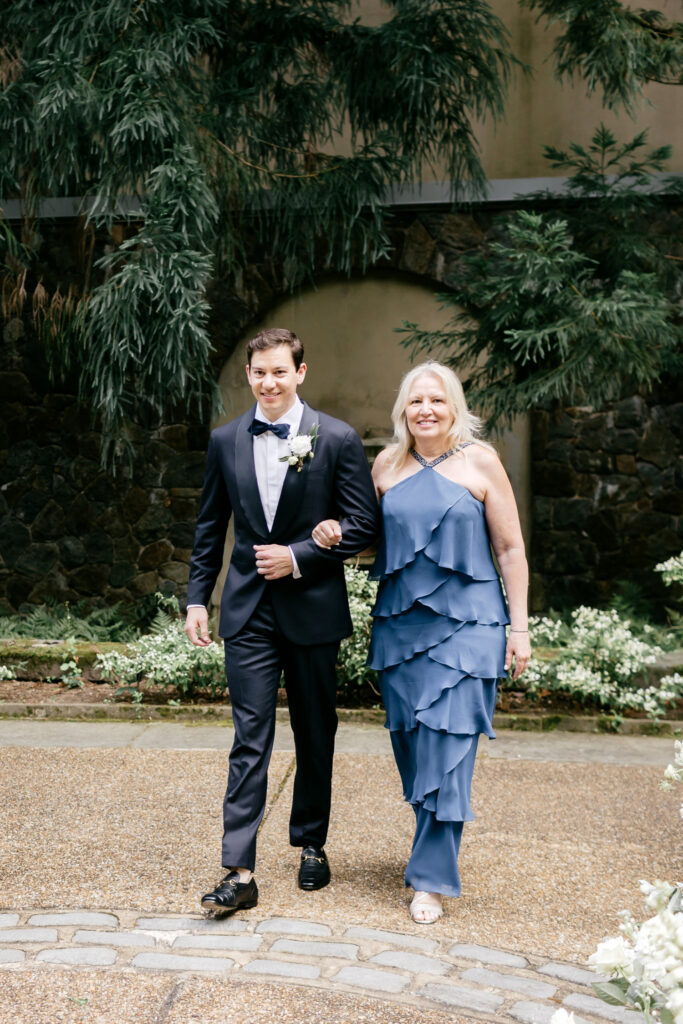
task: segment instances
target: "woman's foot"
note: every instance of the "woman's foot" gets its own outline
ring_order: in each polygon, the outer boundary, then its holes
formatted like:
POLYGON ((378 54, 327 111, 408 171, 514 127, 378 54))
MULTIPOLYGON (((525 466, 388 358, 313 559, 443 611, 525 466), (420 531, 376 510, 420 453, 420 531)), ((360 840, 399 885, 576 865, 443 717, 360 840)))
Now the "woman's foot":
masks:
POLYGON ((410 905, 410 915, 412 920, 416 923, 427 924, 431 924, 437 921, 443 914, 441 895, 437 893, 432 893, 420 891, 416 891, 413 899, 410 905))

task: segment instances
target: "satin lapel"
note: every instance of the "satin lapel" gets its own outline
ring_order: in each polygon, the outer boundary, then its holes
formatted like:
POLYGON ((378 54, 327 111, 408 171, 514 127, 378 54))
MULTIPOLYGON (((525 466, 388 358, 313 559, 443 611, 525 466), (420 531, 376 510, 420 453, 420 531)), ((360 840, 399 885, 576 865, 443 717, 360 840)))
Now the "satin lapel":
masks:
MULTIPOLYGON (((295 467, 290 467, 286 474, 271 532, 272 535, 278 535, 285 531, 291 521, 300 510, 303 503, 310 464, 312 460, 307 458, 304 462, 302 469, 298 472, 295 467)), ((298 433, 304 434, 308 433, 313 425, 318 422, 318 414, 304 402, 304 409, 298 433)))
POLYGON ((264 538, 269 534, 258 488, 254 460, 252 435, 248 433, 248 428, 253 418, 253 409, 244 415, 236 431, 235 444, 235 471, 240 501, 246 517, 251 522, 258 533, 262 534, 264 538))

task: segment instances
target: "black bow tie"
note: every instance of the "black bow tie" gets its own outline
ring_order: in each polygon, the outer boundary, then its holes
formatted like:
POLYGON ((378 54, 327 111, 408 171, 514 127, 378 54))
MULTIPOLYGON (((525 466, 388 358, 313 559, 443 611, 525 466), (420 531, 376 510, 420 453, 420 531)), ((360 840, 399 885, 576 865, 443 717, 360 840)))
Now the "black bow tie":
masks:
POLYGON ((259 436, 267 431, 271 431, 278 437, 282 439, 287 439, 290 432, 290 426, 285 423, 271 423, 259 420, 253 420, 248 429, 250 434, 254 436, 259 436))

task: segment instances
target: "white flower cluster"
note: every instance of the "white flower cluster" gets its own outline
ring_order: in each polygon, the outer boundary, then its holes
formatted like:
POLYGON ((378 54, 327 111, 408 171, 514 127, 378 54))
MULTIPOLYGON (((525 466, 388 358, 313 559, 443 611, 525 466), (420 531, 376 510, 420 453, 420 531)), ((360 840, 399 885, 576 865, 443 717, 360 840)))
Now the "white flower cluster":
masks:
POLYGON ((668 585, 677 582, 683 582, 683 551, 676 556, 674 556, 662 563, 655 565, 655 571, 661 572, 663 581, 668 585))
POLYGON ((199 688, 208 688, 215 693, 225 689, 225 676, 222 644, 212 644, 205 648, 196 647, 189 643, 183 629, 180 621, 172 623, 155 633, 145 635, 127 647, 127 653, 112 652, 98 655, 96 664, 104 680, 116 682, 125 689, 138 692, 141 686, 151 685, 188 695, 199 688))
POLYGON ((646 905, 657 912, 640 926, 628 912, 622 912, 622 936, 608 939, 599 944, 597 951, 589 959, 589 964, 600 973, 608 973, 614 981, 610 985, 595 985, 597 995, 615 997, 625 1005, 643 1011, 648 1019, 656 1021, 671 1020, 676 1024, 683 1024, 683 908, 680 885, 675 887, 667 882, 657 881, 653 884, 641 880, 640 887, 646 898, 646 905))
POLYGON ((655 662, 661 654, 661 648, 638 638, 631 630, 629 620, 622 620, 616 610, 601 610, 581 605, 572 612, 570 624, 547 618, 533 618, 529 621, 532 646, 558 646, 557 656, 550 661, 532 656, 524 678, 527 689, 532 693, 541 690, 560 691, 597 701, 601 706, 617 710, 629 708, 643 711, 653 718, 663 714, 667 705, 683 693, 683 676, 673 674, 662 679, 659 686, 642 686, 643 668, 655 662))
POLYGON ((309 434, 290 436, 289 441, 290 450, 292 455, 295 459, 306 457, 312 451, 312 440, 309 434))
POLYGON ((555 646, 560 642, 560 638, 564 628, 564 625, 560 619, 552 619, 548 617, 531 616, 529 620, 529 630, 532 643, 536 646, 555 646))
POLYGON ((0 680, 9 680, 15 678, 16 670, 13 670, 6 665, 0 664, 0 680))

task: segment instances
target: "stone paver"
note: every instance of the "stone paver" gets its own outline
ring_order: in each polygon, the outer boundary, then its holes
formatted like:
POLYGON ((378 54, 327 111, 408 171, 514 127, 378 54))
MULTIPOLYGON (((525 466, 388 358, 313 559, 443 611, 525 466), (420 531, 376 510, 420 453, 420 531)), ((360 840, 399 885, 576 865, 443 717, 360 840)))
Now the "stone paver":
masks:
POLYGON ((501 1007, 504 1002, 504 997, 485 991, 480 991, 474 988, 466 988, 454 985, 438 984, 429 984, 420 990, 418 994, 423 995, 432 1000, 449 1005, 486 1013, 492 1013, 501 1007))
POLYGON ((312 956, 352 959, 358 959, 359 946, 347 943, 340 943, 278 939, 271 945, 271 951, 312 956))
POLYGON ((15 913, 0 913, 0 929, 16 926, 19 920, 19 915, 15 913))
POLYGON ((521 968, 526 967, 528 963, 525 958, 517 955, 483 946, 468 944, 456 944, 450 947, 450 956, 459 957, 502 966, 521 968))
POLYGON ((402 976, 385 971, 353 966, 348 966, 341 969, 332 979, 340 983, 369 990, 375 992, 381 992, 400 993, 409 983, 409 979, 402 976))
POLYGON ((245 921, 228 917, 223 919, 209 920, 202 918, 190 918, 176 917, 160 918, 156 917, 152 918, 140 917, 135 923, 135 929, 155 931, 186 931, 207 930, 213 932, 244 932, 249 928, 245 921))
POLYGON ((435 958, 409 952, 393 950, 379 953, 370 958, 371 962, 386 966, 394 967, 417 973, 446 974, 452 970, 452 965, 435 958))
POLYGON ((14 949, 4 949, 0 948, 0 965, 5 964, 21 962, 25 959, 25 954, 22 950, 14 949))
POLYGON ((58 926, 73 925, 81 927, 117 927, 119 923, 118 918, 111 914, 95 912, 79 912, 75 913, 65 912, 43 914, 33 914, 28 920, 28 924, 32 926, 58 926))
POLYGON ((246 951, 254 951, 259 949, 263 942, 263 938, 258 935, 216 935, 202 934, 179 936, 173 942, 173 949, 185 948, 190 949, 226 949, 246 951))
POLYGON ((344 938, 374 941, 402 946, 411 949, 416 949, 425 952, 432 952, 436 949, 438 944, 434 941, 426 938, 369 928, 351 926, 344 931, 344 938))
POLYGON ((471 968, 462 973, 462 979, 486 986, 504 990, 510 990, 536 998, 551 998, 557 990, 555 986, 518 975, 504 974, 483 968, 471 968))
POLYGON ((563 1005, 567 1006, 570 1010, 577 1009, 619 1024, 643 1024, 645 1019, 643 1015, 637 1012, 627 1010, 621 1007, 612 1006, 595 997, 581 993, 577 993, 567 996, 563 1001, 563 1005))
POLYGON ((187 971, 211 971, 228 970, 234 966, 234 960, 226 958, 208 958, 188 956, 183 956, 161 953, 142 953, 133 958, 132 966, 149 969, 187 971))
POLYGON ((25 943, 53 943, 58 941, 57 930, 52 928, 13 928, 0 931, 0 943, 24 944, 25 943))
MULTIPOLYGON (((531 1001, 521 1001, 516 1003, 507 1011, 510 1016, 524 1024, 549 1024, 553 1015, 557 1011, 557 1006, 552 1006, 531 1001)), ((574 1015, 574 1020, 575 1024, 590 1024, 584 1018, 574 1015)))
POLYGON ((78 943, 97 944, 127 947, 155 946, 154 938, 143 933, 121 932, 107 932, 80 930, 74 936, 73 942, 78 943))
POLYGON ((104 947, 96 948, 71 947, 67 948, 49 949, 40 951, 36 956, 37 961, 59 964, 89 966, 109 966, 115 963, 117 955, 116 950, 104 947))
POLYGON ((537 969, 538 973, 556 978, 576 984, 589 986, 595 982, 607 980, 603 976, 591 971, 576 967, 572 965, 552 962, 550 962, 537 969))
POLYGON ((260 959, 249 962, 243 969, 244 973, 258 974, 309 980, 317 979, 320 975, 321 971, 320 967, 312 965, 279 961, 267 959, 260 959))
POLYGON ((273 918, 258 925, 256 931, 260 933, 271 932, 276 932, 282 934, 286 934, 312 936, 331 936, 331 930, 329 926, 309 921, 285 918, 273 918))

